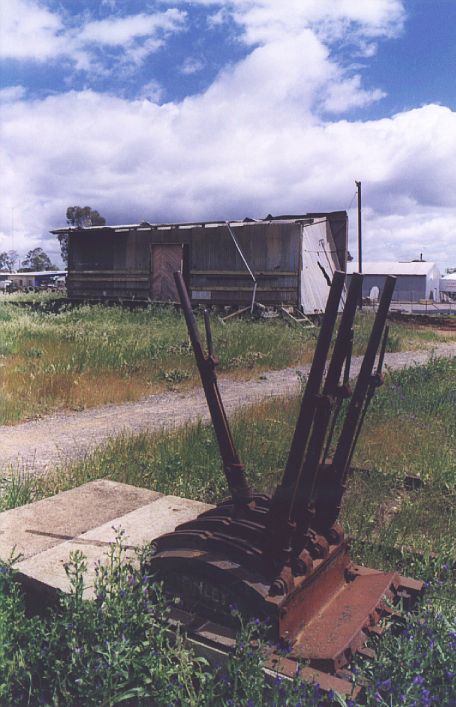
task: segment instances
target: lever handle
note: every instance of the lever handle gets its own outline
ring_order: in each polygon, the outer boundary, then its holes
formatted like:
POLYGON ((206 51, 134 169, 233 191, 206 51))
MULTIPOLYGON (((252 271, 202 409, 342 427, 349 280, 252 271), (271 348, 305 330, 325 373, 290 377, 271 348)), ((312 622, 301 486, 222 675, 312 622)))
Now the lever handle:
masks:
POLYGON ((204 320, 206 336, 208 354, 210 358, 213 356, 213 343, 209 312, 206 308, 204 311, 204 320))
POLYGON ((389 326, 386 326, 384 333, 378 361, 377 368, 377 375, 380 376, 382 371, 385 353, 388 340, 389 332, 389 326))

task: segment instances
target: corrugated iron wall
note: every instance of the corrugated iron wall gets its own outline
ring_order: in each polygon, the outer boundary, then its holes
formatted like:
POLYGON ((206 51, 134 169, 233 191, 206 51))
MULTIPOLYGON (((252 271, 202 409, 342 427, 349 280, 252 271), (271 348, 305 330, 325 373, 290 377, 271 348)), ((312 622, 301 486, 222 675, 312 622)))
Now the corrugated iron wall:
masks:
POLYGON ((96 232, 88 230, 70 233, 69 248, 69 266, 67 280, 67 289, 70 297, 80 299, 129 299, 146 300, 151 299, 151 244, 178 243, 183 245, 189 242, 191 236, 188 230, 141 230, 115 231, 111 229, 96 232))
MULTIPOLYGON (((300 226, 293 223, 258 222, 231 226, 239 246, 257 281, 256 301, 265 304, 298 304, 300 249, 300 226)), ((204 303, 247 305, 251 303, 254 283, 234 243, 227 226, 194 228, 192 232, 190 279, 190 286, 192 301, 204 303)))

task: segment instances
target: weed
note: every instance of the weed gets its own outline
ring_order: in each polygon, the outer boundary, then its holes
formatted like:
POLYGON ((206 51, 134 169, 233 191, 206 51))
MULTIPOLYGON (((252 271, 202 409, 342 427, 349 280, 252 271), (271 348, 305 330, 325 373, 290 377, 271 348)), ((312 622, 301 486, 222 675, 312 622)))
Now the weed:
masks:
POLYGON ((167 371, 160 371, 160 377, 166 382, 169 389, 174 390, 178 384, 189 379, 191 377, 189 372, 184 371, 179 369, 174 369, 167 371))
MULTIPOLYGON (((26 614, 21 592, 10 565, 0 566, 0 704, 7 705, 156 705, 195 706, 230 705, 312 705, 337 704, 354 707, 351 698, 322 692, 319 686, 301 682, 299 666, 293 679, 285 680, 278 675, 270 677, 263 670, 267 649, 267 626, 255 617, 246 623, 234 607, 231 614, 239 621, 239 633, 234 650, 222 667, 211 666, 205 659, 195 655, 180 629, 171 635, 167 623, 170 607, 159 585, 141 571, 141 559, 127 555, 125 533, 118 528, 116 542, 112 544, 105 559, 95 566, 94 601, 84 601, 87 562, 80 550, 71 554, 65 569, 70 581, 70 593, 61 596, 58 606, 34 617, 26 614)), ((450 705, 454 703, 456 664, 453 579, 448 565, 438 566, 434 560, 432 565, 422 564, 422 573, 433 573, 434 580, 428 582, 428 597, 416 614, 406 615, 400 622, 394 620, 380 641, 374 640, 377 657, 376 661, 358 660, 352 667, 359 682, 365 685, 366 693, 361 705, 450 705)), ((410 569, 404 560, 402 569, 410 569)))
POLYGON ((402 350, 402 346, 401 337, 398 335, 388 335, 386 346, 386 351, 390 353, 397 352, 402 350))
MULTIPOLYGON (((32 309, 10 305, 13 298, 3 297, 0 306, 0 423, 12 424, 26 418, 64 408, 76 409, 137 399, 165 388, 196 383, 198 378, 182 315, 171 308, 152 305, 142 310, 129 311, 120 307, 86 306, 74 307, 62 306, 54 313, 49 307, 49 297, 43 295, 37 300, 43 304, 32 309)), ((223 324, 214 316, 212 323, 215 351, 220 358, 219 370, 241 378, 248 378, 269 369, 276 369, 308 363, 311 359, 315 344, 314 332, 285 326, 281 320, 236 320, 223 324)), ((392 322, 390 333, 390 350, 423 347, 440 340, 451 340, 451 335, 440 332, 430 332, 392 322)), ((362 313, 356 320, 355 355, 364 350, 372 322, 372 313, 362 313)), ((24 300, 37 299, 36 295, 25 295, 24 300)))

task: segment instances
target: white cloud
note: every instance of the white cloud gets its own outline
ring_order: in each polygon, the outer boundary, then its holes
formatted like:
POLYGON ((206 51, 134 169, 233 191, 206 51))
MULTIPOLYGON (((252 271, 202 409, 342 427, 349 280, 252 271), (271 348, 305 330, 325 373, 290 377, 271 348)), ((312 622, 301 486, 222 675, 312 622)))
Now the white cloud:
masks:
POLYGON ((2 15, 0 25, 0 57, 21 60, 47 61, 64 52, 65 46, 62 36, 63 24, 62 20, 58 15, 53 13, 40 3, 33 0, 2 0, 2 15))
MULTIPOLYGON (((364 214, 363 224, 366 232, 369 236, 369 259, 376 260, 400 260, 404 261, 419 258, 422 252, 424 260, 435 261, 440 264, 442 275, 446 265, 450 266, 456 263, 455 239, 456 231, 456 216, 455 209, 442 207, 435 208, 423 207, 416 205, 409 213, 382 214, 368 209, 364 214)), ((352 253, 356 253, 356 246, 354 240, 352 253)))
MULTIPOLYGON (((280 4, 267 0, 234 0, 223 4, 198 0, 207 5, 209 16, 222 18, 221 10, 235 12, 245 40, 254 43, 245 59, 224 68, 204 93, 161 105, 163 87, 152 77, 136 101, 90 91, 72 92, 30 102, 23 99, 22 90, 12 91, 2 111, 2 207, 0 211, 0 251, 11 247, 11 211, 17 204, 15 233, 16 245, 25 250, 40 243, 53 255, 58 252, 56 241, 46 231, 63 224, 66 207, 71 204, 91 204, 112 222, 238 217, 347 208, 353 194, 355 178, 363 181, 365 258, 409 259, 423 252, 426 259, 437 259, 441 265, 456 265, 456 174, 453 169, 456 155, 456 113, 441 105, 428 105, 380 120, 349 122, 337 114, 382 98, 381 86, 366 90, 359 75, 344 69, 331 55, 330 39, 338 34, 349 40, 355 37, 357 48, 372 47, 380 36, 392 36, 404 18, 399 0, 332 0, 285 0, 280 4)), ((125 41, 139 62, 144 41, 160 40, 149 25, 150 34, 139 37, 140 27, 131 20, 117 27, 117 41, 125 41)), ((108 37, 107 25, 92 24, 91 36, 108 37)))
POLYGON ((228 11, 223 8, 212 14, 208 15, 207 20, 207 26, 211 29, 216 28, 214 27, 219 27, 226 23, 229 18, 228 11))
POLYGON ((165 90, 163 86, 157 81, 151 80, 142 87, 139 93, 138 98, 142 100, 146 100, 151 101, 155 103, 159 103, 165 94, 165 90))
POLYGON ((322 107, 326 112, 333 113, 343 113, 350 109, 357 107, 364 107, 385 97, 386 93, 380 89, 374 89, 369 91, 362 89, 361 79, 361 75, 356 75, 350 78, 343 78, 328 85, 325 96, 322 102, 322 107))
POLYGON ((2 0, 2 21, 0 25, 0 58, 22 61, 55 62, 63 58, 71 61, 76 70, 85 72, 106 73, 115 69, 115 61, 111 54, 105 62, 100 55, 100 48, 115 48, 120 50, 120 65, 130 62, 134 65, 140 65, 148 55, 160 49, 169 35, 181 31, 185 26, 186 12, 172 8, 165 11, 151 14, 142 13, 123 17, 112 16, 98 21, 84 20, 79 26, 65 26, 64 16, 50 11, 44 4, 34 0, 2 0))
POLYGON ((181 68, 181 73, 185 75, 192 75, 201 71, 202 71, 205 65, 201 59, 194 57, 187 57, 183 64, 181 68))
MULTIPOLYGON (((283 0, 279 3, 275 0, 194 0, 194 4, 202 5, 210 9, 209 24, 219 25, 231 15, 244 29, 244 41, 254 44, 268 42, 286 34, 292 34, 308 28, 318 32, 327 39, 345 36, 349 30, 354 36, 357 32, 365 38, 395 36, 401 31, 405 17, 402 0, 368 0, 363 2, 359 0, 283 0)), ((185 3, 187 0, 179 0, 173 4, 185 3)))
MULTIPOLYGON (((411 258, 420 252, 447 265, 456 262, 456 249, 453 238, 456 216, 456 177, 452 170, 456 148, 456 114, 441 106, 428 106, 379 121, 352 123, 345 121, 322 123, 308 117, 300 122, 298 106, 288 101, 277 115, 281 96, 265 105, 262 94, 255 113, 251 99, 249 111, 225 110, 223 82, 227 82, 226 101, 234 87, 232 74, 221 78, 206 95, 176 104, 157 105, 148 101, 133 102, 89 92, 53 96, 30 105, 23 102, 7 106, 3 114, 6 133, 3 143, 10 153, 5 160, 5 184, 11 197, 6 207, 22 203, 35 205, 22 215, 22 231, 45 238, 48 227, 63 225, 66 206, 73 203, 90 203, 112 222, 223 217, 261 216, 267 213, 346 208, 354 190, 354 178, 362 178, 365 205, 365 257, 411 258), (277 117, 261 120, 268 107, 277 117)), ((10 216, 7 208, 2 211, 0 250, 9 247, 10 216)))
POLYGON ((164 12, 152 15, 142 14, 120 17, 113 17, 98 21, 89 22, 84 26, 79 34, 79 41, 83 44, 97 43, 111 46, 126 45, 139 38, 154 36, 161 31, 165 33, 179 31, 185 21, 186 13, 174 9, 170 9, 164 12))
POLYGON ((24 98, 26 94, 26 89, 21 85, 14 85, 0 89, 0 102, 12 102, 20 100, 24 98))

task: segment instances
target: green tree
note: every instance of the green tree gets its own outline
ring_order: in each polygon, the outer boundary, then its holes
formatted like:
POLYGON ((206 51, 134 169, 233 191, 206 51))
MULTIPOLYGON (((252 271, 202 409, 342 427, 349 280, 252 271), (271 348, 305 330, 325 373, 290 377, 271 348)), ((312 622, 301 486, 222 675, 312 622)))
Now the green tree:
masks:
MULTIPOLYGON (((104 226, 106 223, 106 219, 96 210, 88 206, 81 207, 79 206, 71 206, 67 208, 66 215, 67 225, 76 228, 83 228, 93 226, 104 226)), ((60 245, 62 261, 68 266, 68 234, 59 234, 58 238, 60 245)))
POLYGON ((0 270, 6 270, 13 273, 15 264, 19 258, 18 252, 14 250, 11 250, 0 253, 0 270))
POLYGON ((67 207, 66 218, 68 225, 77 228, 83 228, 91 226, 102 226, 106 224, 106 219, 100 215, 98 211, 88 206, 82 207, 77 206, 67 207))
POLYGON ((29 251, 21 264, 19 271, 20 272, 50 271, 58 269, 56 265, 52 263, 49 257, 42 248, 38 247, 29 251))

